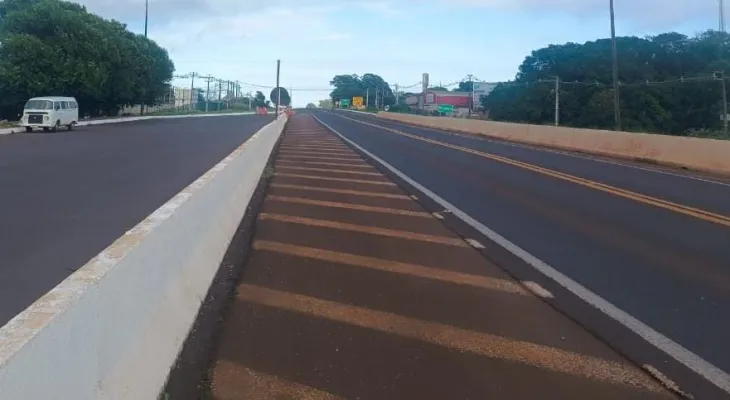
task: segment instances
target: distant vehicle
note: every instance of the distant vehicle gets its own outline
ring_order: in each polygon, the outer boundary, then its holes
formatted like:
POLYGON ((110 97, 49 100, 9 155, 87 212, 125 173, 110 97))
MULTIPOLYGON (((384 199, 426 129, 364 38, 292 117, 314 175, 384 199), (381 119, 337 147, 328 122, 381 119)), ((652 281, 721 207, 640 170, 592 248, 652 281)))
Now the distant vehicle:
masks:
POLYGON ((65 126, 70 132, 78 122, 79 118, 78 104, 75 98, 71 97, 37 97, 29 99, 24 107, 23 115, 20 121, 20 126, 24 126, 27 132, 32 132, 34 129, 41 128, 45 131, 51 131, 55 132, 59 130, 61 126, 65 126))

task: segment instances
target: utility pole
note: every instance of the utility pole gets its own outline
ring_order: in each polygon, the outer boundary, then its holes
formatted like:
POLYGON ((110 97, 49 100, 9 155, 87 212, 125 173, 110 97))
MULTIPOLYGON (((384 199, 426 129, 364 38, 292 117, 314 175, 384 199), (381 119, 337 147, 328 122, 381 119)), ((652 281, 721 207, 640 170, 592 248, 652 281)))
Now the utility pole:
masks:
POLYGON ((399 85, 397 84, 395 84, 395 104, 398 105, 399 103, 399 95, 398 97, 399 89, 399 85))
POLYGON ((145 0, 145 15, 144 34, 145 38, 149 37, 148 36, 148 16, 149 4, 149 0, 145 0))
MULTIPOLYGON (((148 36, 148 12, 149 6, 148 4, 149 0, 145 0, 145 12, 144 31, 144 35, 146 39, 148 36)), ((144 99, 143 99, 140 105, 140 115, 144 115, 145 108, 145 104, 144 99)))
POLYGON ((560 79, 557 75, 555 78, 555 126, 559 126, 560 121, 559 117, 560 109, 560 79))
POLYGON ((194 86, 196 74, 196 72, 192 72, 191 75, 191 80, 190 99, 190 106, 189 108, 191 112, 193 110, 193 106, 194 86))
POLYGON ((366 109, 369 108, 369 88, 370 87, 366 88, 366 96, 365 103, 366 109))
POLYGON ((619 83, 618 79, 619 75, 617 56, 617 50, 615 32, 614 0, 610 0, 610 16, 611 30, 612 48, 613 70, 613 79, 614 101, 614 108, 615 128, 618 132, 622 130, 621 124, 620 105, 619 83))
POLYGON ((281 89, 279 88, 280 80, 280 60, 278 59, 277 58, 276 77, 277 99, 276 106, 276 119, 280 118, 279 117, 279 107, 281 95, 281 89))
POLYGON ((720 80, 721 84, 722 97, 723 107, 723 114, 722 118, 723 122, 723 130, 725 135, 729 134, 728 133, 728 108, 726 86, 726 81, 724 75, 724 71, 718 71, 714 72, 714 78, 720 80))
POLYGON ((726 32, 725 16, 724 11, 724 2, 723 0, 719 0, 719 31, 722 32, 726 32))
POLYGON ((470 93, 469 106, 469 115, 470 117, 473 109, 473 93, 474 95, 473 75, 468 73, 467 78, 467 82, 470 83, 471 88, 470 93))
POLYGON ((207 83, 207 87, 205 97, 205 112, 207 113, 209 110, 210 87, 210 82, 215 78, 209 75, 205 77, 201 77, 205 79, 207 83))
POLYGON ((217 79, 218 89, 217 112, 218 111, 220 111, 220 108, 222 96, 222 79, 217 79))

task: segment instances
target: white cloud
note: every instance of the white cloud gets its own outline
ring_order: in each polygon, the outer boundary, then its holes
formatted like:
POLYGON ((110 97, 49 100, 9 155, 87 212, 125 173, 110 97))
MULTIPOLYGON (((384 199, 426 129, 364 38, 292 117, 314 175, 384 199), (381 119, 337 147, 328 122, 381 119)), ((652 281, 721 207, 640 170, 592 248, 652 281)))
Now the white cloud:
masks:
MULTIPOLYGON (((499 75, 499 80, 511 76, 524 54, 544 43, 572 40, 575 29, 567 33, 565 29, 535 31, 531 28, 509 27, 510 44, 503 43, 486 26, 479 28, 488 42, 483 44, 501 55, 497 62, 466 55, 467 51, 456 41, 454 47, 437 51, 444 57, 429 57, 434 48, 426 42, 401 39, 408 27, 418 27, 425 14, 442 22, 459 24, 457 13, 516 16, 540 23, 544 30, 556 16, 569 16, 580 19, 588 26, 608 19, 608 0, 354 0, 149 0, 150 14, 150 37, 167 49, 181 74, 193 71, 227 79, 273 85, 275 60, 282 59, 282 82, 285 87, 325 89, 320 91, 294 91, 295 104, 326 98, 329 79, 336 74, 375 72, 394 83, 409 84, 418 81, 422 72, 431 72, 434 79, 454 80, 472 72, 485 79, 495 79, 488 74, 499 75), (363 35, 368 38, 353 46, 349 40, 363 35), (388 42, 387 51, 380 46, 388 42)), ((621 27, 631 26, 636 31, 675 29, 677 24, 699 17, 716 21, 717 0, 616 0, 617 21, 621 27)), ((77 0, 95 13, 127 23, 138 31, 142 25, 145 0, 77 0)), ((268 95, 269 88, 261 90, 268 95)))
MULTIPOLYGON (((717 0, 615 0, 616 18, 626 21, 635 26, 647 27, 666 26, 683 22, 690 19, 710 16, 717 18, 717 0)), ((593 17, 599 15, 609 15, 609 0, 450 0, 454 5, 458 4, 493 9, 513 11, 531 12, 539 14, 552 13, 566 14, 581 17, 593 17)))

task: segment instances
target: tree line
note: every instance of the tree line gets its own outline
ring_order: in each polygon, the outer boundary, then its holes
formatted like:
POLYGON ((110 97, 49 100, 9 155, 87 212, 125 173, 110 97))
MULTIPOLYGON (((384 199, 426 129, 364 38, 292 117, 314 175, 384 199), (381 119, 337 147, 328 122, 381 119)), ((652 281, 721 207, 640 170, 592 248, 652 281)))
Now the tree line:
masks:
MULTIPOLYGON (((692 37, 677 33, 667 33, 647 38, 629 37, 617 37, 622 126, 624 130, 658 132, 676 135, 708 135, 721 129, 722 125, 724 73, 730 75, 730 36, 725 32, 707 31, 692 37)), ((500 84, 487 96, 483 96, 481 102, 489 112, 490 119, 538 124, 545 124, 554 122, 556 78, 560 81, 559 88, 560 121, 562 125, 613 130, 614 122, 611 40, 598 40, 582 44, 572 43, 553 45, 533 51, 522 63, 514 80, 500 84)))
POLYGON ((368 98, 367 103, 369 107, 374 107, 377 99, 378 106, 382 107, 386 105, 390 106, 395 103, 395 96, 389 84, 383 78, 378 75, 369 73, 360 76, 356 74, 346 75, 337 75, 329 82, 334 88, 330 94, 331 101, 336 102, 345 99, 351 99, 354 97, 359 97, 368 98))
POLYGON ((116 115, 123 106, 143 104, 154 105, 169 91, 174 68, 167 51, 142 35, 130 32, 124 24, 114 20, 107 20, 88 12, 85 7, 74 3, 56 0, 0 0, 0 119, 16 120, 26 101, 31 97, 56 95, 77 97, 81 115, 116 115))

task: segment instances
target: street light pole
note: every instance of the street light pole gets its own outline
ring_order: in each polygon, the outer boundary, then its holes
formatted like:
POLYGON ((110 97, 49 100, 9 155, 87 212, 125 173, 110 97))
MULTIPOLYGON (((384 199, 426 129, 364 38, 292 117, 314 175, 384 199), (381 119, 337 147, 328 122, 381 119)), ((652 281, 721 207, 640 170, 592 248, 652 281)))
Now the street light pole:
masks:
POLYGON ((145 0, 145 19, 144 34, 146 38, 148 35, 148 18, 149 0, 145 0))
POLYGON ((613 70, 613 80, 614 102, 615 129, 619 132, 622 128, 621 126, 620 103, 619 83, 618 78, 619 74, 618 71, 617 50, 615 32, 614 0, 610 0, 610 14, 611 32, 612 48, 613 70))
POLYGON ((281 92, 281 88, 279 87, 280 83, 280 60, 277 60, 276 75, 276 79, 277 97, 276 106, 275 113, 276 111, 275 118, 278 119, 279 117, 279 107, 281 98, 280 94, 281 92))
MULTIPOLYGON (((144 31, 144 35, 146 39, 148 36, 148 1, 150 0, 145 0, 145 12, 144 31)), ((140 115, 144 115, 145 110, 145 106, 144 99, 140 105, 140 115)))

